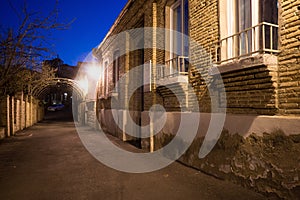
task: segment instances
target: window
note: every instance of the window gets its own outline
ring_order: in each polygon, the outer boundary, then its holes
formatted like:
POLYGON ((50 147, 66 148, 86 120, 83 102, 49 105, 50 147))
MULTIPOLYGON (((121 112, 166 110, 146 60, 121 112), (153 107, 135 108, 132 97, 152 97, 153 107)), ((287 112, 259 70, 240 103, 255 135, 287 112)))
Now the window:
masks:
POLYGON ((177 32, 181 33, 185 35, 189 35, 189 25, 188 4, 188 0, 179 0, 172 6, 171 7, 171 25, 170 29, 175 31, 171 33, 171 50, 173 51, 173 55, 172 58, 178 56, 176 55, 183 56, 188 56, 189 48, 189 43, 187 37, 183 37, 182 35, 177 33, 177 32))
POLYGON ((104 96, 107 96, 108 92, 108 79, 109 81, 108 76, 108 62, 107 60, 104 64, 104 72, 103 85, 104 93, 103 91, 104 96))
POLYGON ((116 93, 118 91, 117 84, 117 83, 119 79, 119 74, 120 58, 120 53, 118 49, 117 51, 115 51, 113 58, 113 78, 112 76, 113 80, 113 86, 115 90, 116 93))
POLYGON ((252 51, 254 46, 258 46, 251 43, 253 42, 252 37, 254 36, 249 29, 259 23, 257 15, 259 15, 258 10, 258 0, 230 0, 224 1, 220 0, 220 20, 221 38, 226 38, 226 40, 223 40, 221 44, 222 48, 222 56, 228 59, 239 55, 246 54, 252 51))
POLYGON ((158 70, 158 77, 161 78, 180 75, 186 75, 188 71, 189 40, 188 38, 189 32, 189 9, 188 0, 177 0, 174 4, 169 7, 168 6, 169 16, 166 23, 167 25, 171 29, 170 33, 167 37, 167 44, 170 48, 170 53, 166 54, 166 58, 165 67, 158 70))
MULTIPOLYGON (((257 19, 252 19, 252 9, 251 0, 238 0, 236 3, 237 8, 238 6, 238 11, 237 16, 238 14, 237 32, 239 33, 243 32, 240 37, 240 43, 239 54, 245 54, 249 52, 251 52, 252 46, 252 35, 251 31, 242 32, 245 30, 251 27, 256 23, 259 23, 254 21, 256 20, 257 19), (254 24, 252 24, 252 22, 253 20, 254 22, 254 24)), ((255 10, 254 7, 253 10, 255 10)))
POLYGON ((272 53, 277 51, 278 29, 277 21, 278 15, 278 4, 276 0, 226 0, 228 1, 219 0, 220 8, 220 28, 221 40, 218 45, 221 56, 219 54, 219 60, 229 60, 258 53, 270 52, 272 53))
MULTIPOLYGON (((278 14, 279 4, 277 0, 262 0, 261 7, 261 21, 264 22, 277 25, 278 23, 278 14)), ((269 49, 278 49, 278 28, 274 28, 274 26, 266 26, 264 27, 265 31, 265 38, 270 38, 270 40, 266 40, 264 48, 269 49)))

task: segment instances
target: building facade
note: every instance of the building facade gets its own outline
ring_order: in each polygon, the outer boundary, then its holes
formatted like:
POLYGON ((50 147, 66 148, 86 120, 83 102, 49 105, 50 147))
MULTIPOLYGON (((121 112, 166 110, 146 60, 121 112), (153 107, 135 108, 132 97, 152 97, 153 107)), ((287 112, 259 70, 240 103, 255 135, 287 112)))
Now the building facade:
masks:
POLYGON ((180 126, 182 115, 187 116, 198 127, 196 138, 190 147, 179 160, 187 164, 218 177, 231 180, 256 189, 261 192, 279 197, 294 198, 299 194, 299 159, 300 102, 300 0, 294 0, 179 0, 129 0, 103 41, 93 52, 102 71, 97 90, 97 117, 103 130, 125 141, 130 141, 142 148, 154 151, 169 143, 175 136, 180 126), (198 158, 199 149, 207 131, 213 113, 226 113, 222 134, 211 153, 203 158, 198 158), (158 133, 149 112, 156 108, 166 112, 166 121, 158 133), (141 138, 143 126, 148 126, 149 137, 141 138), (289 152, 283 152, 283 148, 291 148, 289 152), (196 120, 200 112, 201 122, 196 120))

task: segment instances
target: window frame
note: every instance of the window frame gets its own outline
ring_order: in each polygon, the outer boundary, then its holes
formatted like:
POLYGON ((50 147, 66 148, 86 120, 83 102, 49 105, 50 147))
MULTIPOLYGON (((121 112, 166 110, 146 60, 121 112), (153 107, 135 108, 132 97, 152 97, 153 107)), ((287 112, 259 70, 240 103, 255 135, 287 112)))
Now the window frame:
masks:
POLYGON ((104 78, 102 79, 103 81, 103 94, 106 98, 108 94, 108 92, 109 78, 108 74, 109 75, 108 71, 109 65, 109 61, 107 58, 104 62, 104 68, 103 72, 104 78))
POLYGON ((116 49, 113 54, 113 71, 112 75, 113 81, 112 79, 114 90, 115 88, 114 92, 118 92, 118 85, 117 83, 119 79, 120 63, 120 50, 118 49, 116 49))
POLYGON ((189 11, 189 9, 187 14, 185 10, 185 5, 186 1, 188 4, 188 0, 178 0, 170 6, 170 20, 169 18, 170 26, 170 39, 169 43, 170 47, 170 51, 172 51, 170 54, 170 58, 168 59, 172 59, 179 56, 187 56, 189 53, 189 49, 188 52, 185 52, 185 43, 184 38, 181 38, 180 45, 181 48, 180 51, 182 55, 180 55, 174 56, 174 31, 177 31, 181 33, 184 35, 186 34, 185 32, 186 26, 188 31, 187 35, 189 35, 189 11), (174 27, 174 10, 179 7, 180 5, 181 7, 181 16, 180 20, 181 24, 181 30, 179 31, 174 27), (186 25, 185 22, 185 18, 186 14, 188 18, 188 22, 186 25), (186 53, 187 53, 187 55, 183 55, 186 53))
MULTIPOLYGON (((219 13, 220 21, 220 36, 221 40, 236 34, 240 33, 248 28, 240 30, 241 21, 240 23, 240 13, 241 11, 239 5, 241 0, 226 0, 228 1, 219 0, 220 9, 219 13)), ((226 47, 221 47, 221 60, 225 59, 225 60, 234 58, 238 56, 243 55, 243 52, 246 48, 246 51, 253 52, 257 51, 260 47, 259 46, 259 40, 260 34, 253 34, 252 31, 249 31, 248 34, 243 34, 248 36, 248 43, 249 47, 245 44, 240 43, 239 39, 235 38, 228 38, 226 47)), ((251 15, 249 20, 250 20, 249 28, 258 25, 260 22, 259 16, 260 16, 260 0, 245 0, 250 2, 251 6, 250 11, 251 15)))

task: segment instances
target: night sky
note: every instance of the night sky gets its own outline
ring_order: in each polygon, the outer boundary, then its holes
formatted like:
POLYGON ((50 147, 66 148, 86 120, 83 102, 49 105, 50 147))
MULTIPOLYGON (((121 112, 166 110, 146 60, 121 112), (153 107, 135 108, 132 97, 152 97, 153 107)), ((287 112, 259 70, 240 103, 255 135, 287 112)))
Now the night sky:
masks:
MULTIPOLYGON (((102 40, 127 2, 127 0, 58 0, 59 18, 59 22, 66 23, 75 20, 68 30, 56 31, 52 32, 51 37, 52 38, 49 47, 55 51, 64 62, 65 64, 76 65, 78 61, 83 61, 87 54, 91 52, 92 48, 96 47, 102 40)), ((10 2, 17 10, 22 7, 25 1, 23 0, 0 0, 0 24, 2 29, 15 26, 16 27, 19 21, 15 13, 9 3, 10 2)), ((55 0, 26 0, 29 10, 45 13, 49 13, 55 6, 55 0)))

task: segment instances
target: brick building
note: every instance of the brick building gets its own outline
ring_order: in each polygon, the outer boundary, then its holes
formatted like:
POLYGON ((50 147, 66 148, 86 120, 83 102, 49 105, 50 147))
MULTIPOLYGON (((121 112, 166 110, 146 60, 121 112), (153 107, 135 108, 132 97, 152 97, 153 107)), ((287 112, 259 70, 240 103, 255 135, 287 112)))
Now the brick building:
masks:
POLYGON ((103 41, 93 52, 103 71, 98 83, 97 100, 97 115, 103 130, 124 140, 131 141, 150 151, 156 150, 168 143, 176 134, 181 114, 189 116, 190 120, 196 119, 195 113, 201 112, 201 122, 195 122, 195 126, 199 126, 197 136, 190 148, 179 160, 187 164, 219 177, 232 180, 266 193, 275 194, 280 197, 294 197, 300 186, 299 179, 299 164, 295 155, 299 150, 298 137, 300 125, 300 5, 300 0, 209 0, 129 0, 103 41), (205 136, 211 116, 214 112, 226 112, 223 134, 213 151, 203 159, 198 159, 199 145, 205 136), (167 111, 167 122, 158 134, 151 133, 155 128, 148 116, 150 108, 157 103, 167 111), (296 152, 282 154, 275 150, 267 156, 263 153, 270 148, 269 143, 275 144, 279 137, 281 141, 278 149, 285 148, 287 143, 296 152), (140 139, 141 127, 149 124, 150 137, 140 139), (128 117, 125 110, 129 110, 130 117, 138 126, 128 127, 128 117), (278 158, 278 154, 289 159, 278 158), (289 166, 283 164, 290 160, 289 166), (129 76, 123 76, 133 70, 129 76), (130 92, 131 85, 135 91, 130 92))

